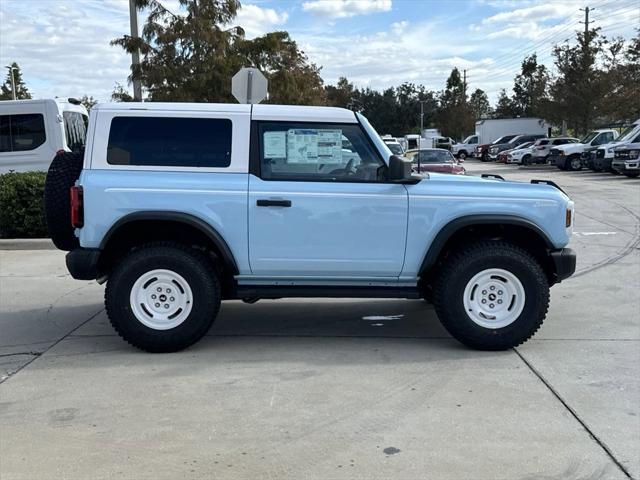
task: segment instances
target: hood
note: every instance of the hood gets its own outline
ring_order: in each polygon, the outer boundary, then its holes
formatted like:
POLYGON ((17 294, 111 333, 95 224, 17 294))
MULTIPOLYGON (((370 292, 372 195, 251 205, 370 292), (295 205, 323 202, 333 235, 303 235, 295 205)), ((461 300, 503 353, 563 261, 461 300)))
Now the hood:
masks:
POLYGON ((542 183, 538 184, 515 181, 503 180, 470 175, 453 175, 429 172, 423 180, 410 189, 416 194, 423 192, 427 194, 433 194, 434 187, 439 184, 444 186, 443 190, 451 194, 455 188, 456 195, 463 196, 467 195, 475 197, 479 196, 496 197, 504 196, 505 198, 526 196, 535 199, 547 199, 558 201, 569 201, 568 197, 560 190, 554 186, 542 183), (450 184, 456 181, 456 186, 450 184))
POLYGON ((568 144, 558 145, 551 148, 554 149, 565 152, 565 154, 580 153, 588 149, 593 147, 589 144, 575 143, 572 144, 568 144))

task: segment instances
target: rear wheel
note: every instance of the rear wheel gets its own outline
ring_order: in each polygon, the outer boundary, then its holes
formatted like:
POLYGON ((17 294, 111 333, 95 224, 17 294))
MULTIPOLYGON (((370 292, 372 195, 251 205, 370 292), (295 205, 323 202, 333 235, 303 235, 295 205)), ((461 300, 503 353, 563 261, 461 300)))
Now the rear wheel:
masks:
POLYGON ((453 337, 469 347, 484 350, 502 350, 516 346, 528 340, 541 326, 546 315, 549 302, 549 286, 547 278, 537 261, 526 251, 510 243, 501 241, 482 241, 460 249, 448 258, 446 266, 441 270, 434 285, 433 298, 436 311, 443 325, 453 337))
POLYGON ((149 352, 171 352, 181 350, 195 343, 206 334, 218 313, 221 297, 219 280, 208 258, 199 251, 177 244, 168 242, 147 245, 133 251, 118 264, 110 276, 105 293, 105 302, 107 314, 113 327, 122 338, 134 346, 149 352))

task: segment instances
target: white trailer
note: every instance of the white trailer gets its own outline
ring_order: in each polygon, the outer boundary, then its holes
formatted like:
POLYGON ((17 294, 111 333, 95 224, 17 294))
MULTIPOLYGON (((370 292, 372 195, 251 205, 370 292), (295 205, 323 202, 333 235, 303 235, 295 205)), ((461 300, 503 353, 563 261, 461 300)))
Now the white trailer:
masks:
POLYGON ((550 137, 551 129, 551 125, 539 118, 511 118, 509 119, 482 119, 477 121, 475 127, 475 131, 478 138, 477 144, 488 144, 505 135, 531 135, 542 134, 550 137))

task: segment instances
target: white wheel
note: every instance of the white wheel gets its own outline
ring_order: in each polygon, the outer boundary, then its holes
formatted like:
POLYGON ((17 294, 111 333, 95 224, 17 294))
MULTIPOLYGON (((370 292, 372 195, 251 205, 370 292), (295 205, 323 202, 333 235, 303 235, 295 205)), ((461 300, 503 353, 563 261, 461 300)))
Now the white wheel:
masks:
POLYGON ((466 313, 473 322, 485 328, 496 329, 506 327, 515 321, 523 311, 525 304, 525 290, 519 279, 509 271, 496 268, 484 270, 476 274, 467 284, 464 290, 463 299, 466 313))
POLYGON ((184 322, 190 314, 193 304, 193 294, 188 282, 180 275, 170 270, 162 269, 158 269, 147 272, 138 278, 131 289, 130 296, 130 303, 133 314, 144 325, 155 330, 168 330, 176 327, 184 322))

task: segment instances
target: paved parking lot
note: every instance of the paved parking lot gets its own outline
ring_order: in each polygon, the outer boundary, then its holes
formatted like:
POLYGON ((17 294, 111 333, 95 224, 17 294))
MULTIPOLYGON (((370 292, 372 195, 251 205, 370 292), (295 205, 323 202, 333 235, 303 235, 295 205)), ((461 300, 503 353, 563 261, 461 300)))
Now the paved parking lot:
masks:
POLYGON ((550 167, 523 168, 467 161, 469 173, 494 172, 515 180, 554 179, 576 202, 576 233, 571 246, 578 251, 578 274, 552 289, 552 303, 545 325, 532 340, 515 350, 496 353, 465 350, 441 328, 431 306, 417 300, 293 300, 261 301, 253 306, 234 301, 223 304, 220 317, 205 340, 184 352, 157 356, 136 351, 116 337, 106 320, 102 303, 103 287, 91 282, 76 282, 67 275, 61 251, 0 251, 0 477, 4 479, 116 478, 315 479, 554 479, 640 479, 640 180, 590 172, 562 172, 550 167))

